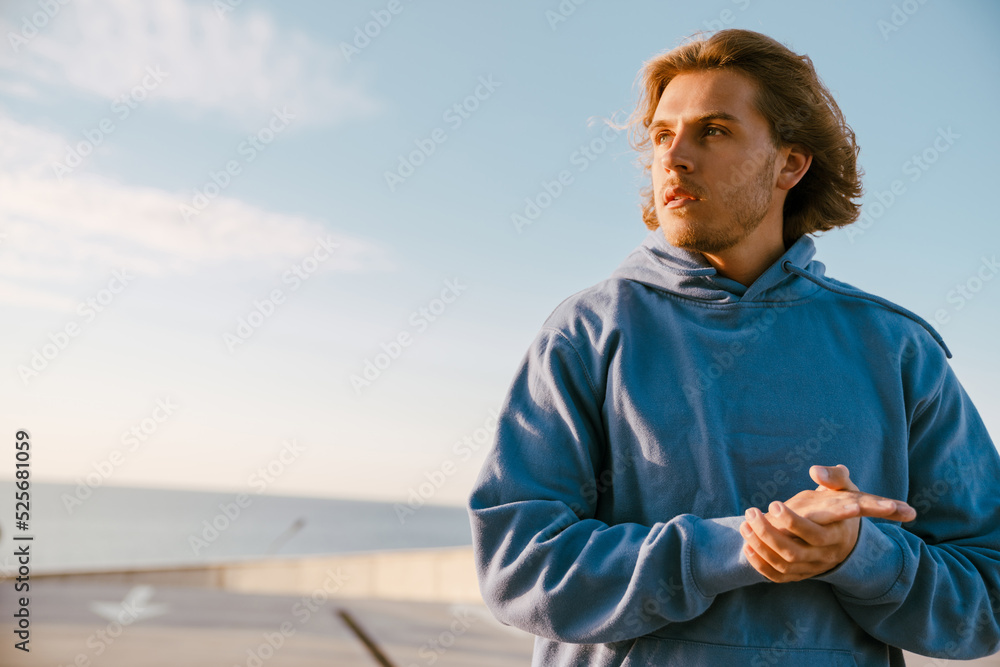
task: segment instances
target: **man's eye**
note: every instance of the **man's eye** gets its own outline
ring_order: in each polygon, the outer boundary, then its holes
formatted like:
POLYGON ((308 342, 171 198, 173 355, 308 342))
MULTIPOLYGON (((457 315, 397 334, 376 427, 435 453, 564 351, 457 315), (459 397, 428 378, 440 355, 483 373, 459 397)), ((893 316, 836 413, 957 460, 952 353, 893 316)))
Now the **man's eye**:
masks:
POLYGON ((667 133, 662 132, 655 135, 654 140, 655 145, 661 145, 664 139, 668 138, 667 133))
POLYGON ((714 127, 708 127, 706 130, 706 134, 714 132, 720 135, 724 134, 724 132, 720 129, 722 128, 714 127))

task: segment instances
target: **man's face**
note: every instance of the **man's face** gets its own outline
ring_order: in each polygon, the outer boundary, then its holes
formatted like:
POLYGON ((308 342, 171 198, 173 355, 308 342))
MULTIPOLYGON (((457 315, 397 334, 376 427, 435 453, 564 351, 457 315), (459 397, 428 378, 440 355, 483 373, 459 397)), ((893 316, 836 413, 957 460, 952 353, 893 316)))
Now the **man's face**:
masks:
POLYGON ((731 248, 746 238, 766 220, 780 230, 782 197, 775 199, 777 173, 775 164, 778 153, 772 142, 767 121, 754 107, 755 84, 737 73, 723 69, 679 74, 667 85, 656 108, 649 132, 654 146, 652 177, 656 215, 667 241, 675 246, 712 254, 731 248))

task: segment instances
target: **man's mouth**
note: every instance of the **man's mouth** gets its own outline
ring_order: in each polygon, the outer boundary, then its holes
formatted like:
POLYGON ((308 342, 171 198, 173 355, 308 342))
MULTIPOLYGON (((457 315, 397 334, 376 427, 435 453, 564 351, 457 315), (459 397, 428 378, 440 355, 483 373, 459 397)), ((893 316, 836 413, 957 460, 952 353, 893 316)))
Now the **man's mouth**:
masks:
POLYGON ((700 200, 693 195, 682 188, 666 188, 663 193, 662 201, 666 208, 679 208, 700 200))
POLYGON ((677 197, 666 200, 665 207, 669 209, 673 209, 683 207, 694 203, 699 200, 687 197, 677 197))

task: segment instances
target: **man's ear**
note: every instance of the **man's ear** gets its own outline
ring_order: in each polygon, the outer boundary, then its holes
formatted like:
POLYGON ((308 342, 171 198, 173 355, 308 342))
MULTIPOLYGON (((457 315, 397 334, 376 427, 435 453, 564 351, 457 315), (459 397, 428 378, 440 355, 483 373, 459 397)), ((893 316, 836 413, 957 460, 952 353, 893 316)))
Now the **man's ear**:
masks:
POLYGON ((789 190, 803 178, 811 165, 812 155, 797 143, 778 150, 778 162, 782 165, 777 177, 776 187, 783 190, 789 190))

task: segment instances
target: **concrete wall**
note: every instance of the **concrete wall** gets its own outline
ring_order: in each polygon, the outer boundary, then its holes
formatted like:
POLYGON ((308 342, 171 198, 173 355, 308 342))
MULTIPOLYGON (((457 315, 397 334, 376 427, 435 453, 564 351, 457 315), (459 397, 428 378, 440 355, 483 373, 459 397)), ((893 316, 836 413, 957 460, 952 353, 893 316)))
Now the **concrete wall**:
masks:
POLYGON ((475 574, 471 546, 403 551, 384 551, 324 556, 255 560, 190 567, 146 569, 119 571, 32 574, 32 578, 61 579, 78 579, 82 581, 130 585, 183 586, 219 589, 235 592, 289 595, 311 595, 324 590, 329 594, 343 597, 397 599, 461 603, 482 603, 475 574))

